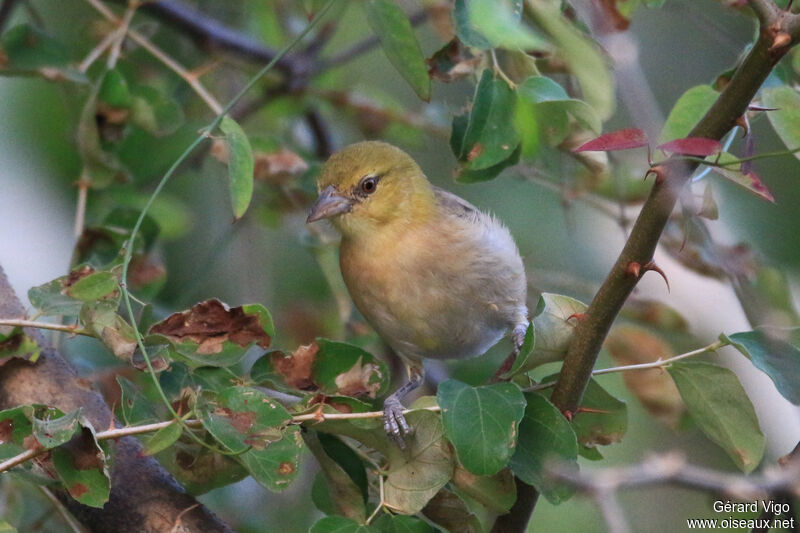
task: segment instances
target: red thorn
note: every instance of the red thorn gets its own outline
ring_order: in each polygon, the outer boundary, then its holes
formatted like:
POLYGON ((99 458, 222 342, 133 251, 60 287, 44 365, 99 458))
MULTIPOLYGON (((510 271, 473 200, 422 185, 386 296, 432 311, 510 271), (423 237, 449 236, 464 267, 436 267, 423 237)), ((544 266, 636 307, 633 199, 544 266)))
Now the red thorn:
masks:
POLYGON ((792 39, 788 33, 784 32, 780 32, 775 35, 772 44, 769 49, 770 52, 773 52, 785 47, 791 43, 792 39))
POLYGON ((651 166, 646 173, 644 179, 646 179, 651 173, 655 175, 655 184, 661 184, 666 178, 665 173, 666 167, 665 169, 664 165, 658 164, 660 165, 651 166))
POLYGON ((646 263, 643 267, 645 271, 654 271, 661 275, 665 282, 667 286, 668 292, 670 292, 670 287, 668 279, 666 275, 663 270, 659 267, 651 260, 646 263))
POLYGON ((562 411, 561 411, 563 416, 569 421, 572 422, 573 418, 574 418, 574 414, 572 410, 564 410, 562 411))
POLYGON ((586 318, 586 314, 584 313, 573 313, 573 314, 567 317, 566 321, 572 320, 570 319, 574 318, 579 322, 580 322, 586 318))
POLYGON ((626 274, 632 276, 638 280, 640 276, 641 272, 641 266, 638 262, 632 261, 627 264, 625 271, 626 274))
POLYGON ((743 129, 744 133, 743 137, 747 137, 750 132, 749 122, 746 115, 742 115, 736 119, 735 124, 743 129))

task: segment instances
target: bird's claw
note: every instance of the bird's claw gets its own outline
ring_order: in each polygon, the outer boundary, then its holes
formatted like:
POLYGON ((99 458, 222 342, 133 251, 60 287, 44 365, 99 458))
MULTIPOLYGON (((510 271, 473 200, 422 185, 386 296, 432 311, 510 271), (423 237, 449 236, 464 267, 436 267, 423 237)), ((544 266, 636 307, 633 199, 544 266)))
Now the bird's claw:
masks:
POLYGON ((408 424, 403 413, 404 407, 398 398, 391 394, 384 402, 383 416, 384 428, 387 434, 401 449, 405 449, 406 445, 404 437, 412 433, 412 429, 408 424))
POLYGON ((524 343, 527 331, 528 325, 527 323, 517 324, 513 329, 512 333, 513 349, 513 355, 518 356, 524 343))

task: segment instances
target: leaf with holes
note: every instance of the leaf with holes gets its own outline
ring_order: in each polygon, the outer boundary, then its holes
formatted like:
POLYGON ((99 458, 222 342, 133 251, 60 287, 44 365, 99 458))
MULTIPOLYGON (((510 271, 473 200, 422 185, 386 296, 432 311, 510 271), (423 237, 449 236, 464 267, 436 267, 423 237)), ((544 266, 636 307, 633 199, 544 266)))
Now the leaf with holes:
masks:
POLYGON ((473 387, 452 379, 438 385, 437 401, 442 409, 442 419, 446 435, 453 445, 460 461, 467 470, 477 475, 494 475, 507 465, 516 444, 519 423, 525 410, 525 399, 518 386, 512 383, 501 383, 477 387, 473 387))
POLYGON ((521 423, 517 448, 511 460, 511 468, 517 477, 536 488, 552 503, 557 504, 569 498, 573 490, 566 485, 548 483, 545 474, 545 466, 548 461, 559 461, 562 468, 577 469, 578 444, 574 430, 558 409, 547 398, 535 393, 526 393, 527 406, 521 423))
POLYGON ((221 390, 215 395, 211 393, 201 396, 198 409, 204 427, 220 442, 232 452, 242 452, 251 447, 264 447, 283 438, 283 430, 291 420, 291 416, 283 406, 257 389, 243 386, 233 386, 221 390))
POLYGON ((300 428, 298 426, 292 425, 283 430, 282 439, 275 441, 266 441, 262 438, 259 442, 253 444, 253 447, 238 457, 241 462, 257 482, 269 489, 278 492, 286 489, 297 475, 301 456, 304 446, 300 428))
POLYGON ((380 41, 384 52, 391 63, 422 100, 426 101, 430 99, 431 84, 425 59, 413 29, 404 11, 392 0, 366 0, 362 3, 367 21, 380 41))
POLYGON ((696 361, 679 361, 669 366, 668 370, 675 382, 693 420, 709 439, 721 446, 739 468, 745 472, 749 472, 756 468, 762 459, 765 447, 765 438, 761 431, 755 411, 744 389, 733 372, 725 368, 708 363, 696 361))
POLYGON ((197 304, 188 310, 174 314, 149 328, 147 341, 151 343, 161 342, 171 344, 173 354, 192 367, 206 366, 225 367, 230 366, 240 361, 251 346, 256 345, 262 348, 267 348, 274 333, 274 326, 269 312, 262 305, 254 304, 231 308, 214 298, 197 304))
POLYGON ((108 500, 110 492, 110 482, 108 462, 108 456, 109 450, 107 445, 101 445, 95 438, 93 429, 84 421, 84 426, 76 436, 63 445, 59 446, 52 451, 52 461, 59 478, 72 498, 86 506, 101 508, 108 500))

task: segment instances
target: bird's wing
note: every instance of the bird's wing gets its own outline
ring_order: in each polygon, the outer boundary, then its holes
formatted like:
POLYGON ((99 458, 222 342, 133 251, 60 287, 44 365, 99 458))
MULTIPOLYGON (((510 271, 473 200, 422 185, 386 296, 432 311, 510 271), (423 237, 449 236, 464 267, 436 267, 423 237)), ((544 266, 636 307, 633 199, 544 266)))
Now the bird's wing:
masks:
POLYGON ((456 195, 438 187, 434 187, 434 191, 437 202, 447 213, 458 217, 472 219, 480 217, 482 213, 474 206, 465 200, 456 195))

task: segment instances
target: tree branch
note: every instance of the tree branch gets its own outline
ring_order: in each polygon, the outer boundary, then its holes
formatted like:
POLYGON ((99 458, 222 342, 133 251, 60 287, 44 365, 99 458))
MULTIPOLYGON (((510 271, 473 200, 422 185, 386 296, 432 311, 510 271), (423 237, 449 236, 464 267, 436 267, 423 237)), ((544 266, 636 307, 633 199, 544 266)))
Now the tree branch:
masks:
MULTIPOLYGON (((559 379, 552 396, 552 402, 564 412, 574 412, 577 408, 603 342, 613 322, 625 301, 639 280, 639 276, 631 274, 628 265, 635 262, 642 266, 651 261, 660 236, 677 201, 680 192, 697 163, 671 159, 659 166, 660 174, 632 229, 631 234, 614 266, 588 308, 584 319, 580 321, 565 359, 559 379)), ((736 119, 746 111, 750 102, 779 59, 789 50, 791 43, 777 39, 799 17, 781 12, 778 17, 766 19, 767 26, 762 25, 759 38, 721 95, 688 136, 721 139, 735 124, 736 119)), ((792 42, 798 36, 792 34, 792 42)))
POLYGON ((751 8, 755 13, 763 27, 771 23, 779 14, 780 10, 774 2, 773 0, 749 0, 749 4, 751 8))

